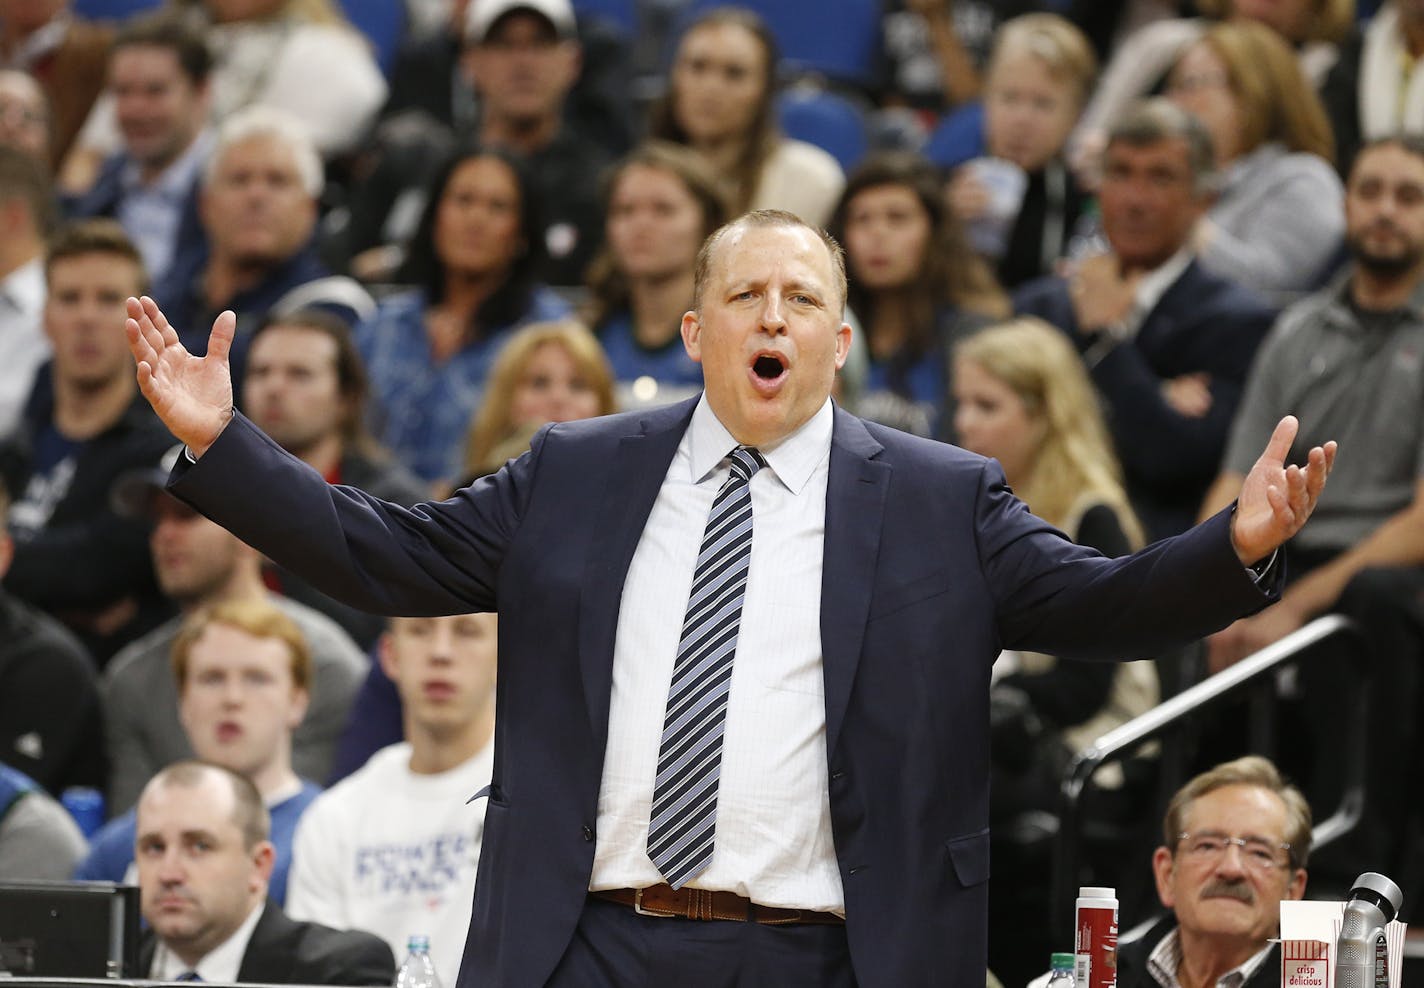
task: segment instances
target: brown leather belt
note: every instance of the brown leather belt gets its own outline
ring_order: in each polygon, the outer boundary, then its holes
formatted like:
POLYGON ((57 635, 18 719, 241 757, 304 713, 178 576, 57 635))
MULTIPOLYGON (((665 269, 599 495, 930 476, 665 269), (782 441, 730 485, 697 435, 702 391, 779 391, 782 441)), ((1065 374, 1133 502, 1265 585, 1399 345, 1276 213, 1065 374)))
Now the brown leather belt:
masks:
POLYGON ((630 907, 642 915, 669 918, 683 918, 699 920, 717 920, 750 921, 770 925, 811 924, 844 925, 844 919, 832 913, 757 905, 747 898, 728 891, 711 891, 686 887, 675 890, 665 884, 639 889, 624 889, 593 891, 590 895, 630 907))

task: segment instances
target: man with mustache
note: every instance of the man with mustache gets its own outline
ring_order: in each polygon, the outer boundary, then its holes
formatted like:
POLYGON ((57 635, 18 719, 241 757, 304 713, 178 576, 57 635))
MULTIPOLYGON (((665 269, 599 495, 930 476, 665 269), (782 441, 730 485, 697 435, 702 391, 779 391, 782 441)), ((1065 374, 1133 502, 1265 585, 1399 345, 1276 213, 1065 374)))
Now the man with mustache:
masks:
POLYGON ((269 837, 269 814, 255 785, 243 775, 210 763, 184 760, 161 771, 146 787, 139 801, 135 847, 142 914, 149 924, 140 951, 140 964, 147 977, 162 981, 205 981, 222 983, 390 985, 395 967, 390 949, 374 935, 358 931, 342 931, 289 919, 267 896, 275 852, 269 837))
MULTIPOLYGON (((1336 437, 1351 450, 1307 534, 1286 550, 1292 577, 1278 607, 1236 623, 1211 639, 1211 668, 1222 668, 1294 631, 1319 614, 1338 610, 1357 618, 1370 639, 1375 662, 1371 697, 1369 797, 1362 826, 1322 857, 1316 870, 1317 885, 1328 876, 1332 885, 1347 883, 1362 870, 1402 873, 1407 852, 1406 824, 1412 817, 1410 773, 1418 769, 1419 668, 1424 655, 1424 369, 1424 140, 1401 136, 1376 140, 1362 148, 1349 174, 1346 191, 1346 239, 1352 261, 1329 287, 1286 310, 1264 343, 1253 368, 1220 474, 1203 504, 1202 517, 1232 501, 1254 457, 1250 447, 1274 426, 1273 415, 1295 414, 1302 424, 1289 458, 1295 462, 1320 435, 1336 437)), ((1311 747, 1319 753, 1308 777, 1312 799, 1329 799, 1345 770, 1333 756, 1339 744, 1324 736, 1311 747)), ((1302 668, 1307 705, 1340 695, 1341 678, 1355 673, 1311 663, 1302 668)), ((1309 721, 1333 723, 1334 711, 1310 709, 1309 721)))
POLYGON ((1310 851, 1312 814, 1301 791, 1286 783, 1270 760, 1249 756, 1219 765, 1187 782, 1171 799, 1164 822, 1164 844, 1154 852, 1153 868, 1160 901, 1175 914, 1162 920, 1144 937, 1118 950, 1117 988, 1181 988, 1185 986, 1215 986, 1219 988, 1259 988, 1280 984, 1280 947, 1269 939, 1277 935, 1281 900, 1303 898, 1307 877, 1305 866, 1310 851))

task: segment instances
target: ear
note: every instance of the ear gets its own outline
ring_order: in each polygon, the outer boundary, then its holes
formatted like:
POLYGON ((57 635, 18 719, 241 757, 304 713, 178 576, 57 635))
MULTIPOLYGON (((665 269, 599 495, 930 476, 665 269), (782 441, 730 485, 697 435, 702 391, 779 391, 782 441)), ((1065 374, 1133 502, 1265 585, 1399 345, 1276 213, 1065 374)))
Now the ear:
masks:
POLYGON ((310 704, 310 694, 307 689, 293 686, 292 701, 288 719, 288 727, 294 731, 303 721, 310 704))
POLYGON ((1152 864, 1159 899, 1165 908, 1172 910, 1175 906, 1175 896, 1172 886, 1175 863, 1171 850, 1164 846, 1159 846, 1154 853, 1152 864))
POLYGON ((686 351, 693 361, 701 363, 700 339, 701 329, 700 318, 695 311, 689 310, 682 316, 681 333, 686 351))
POLYGON ((391 681, 396 683, 399 663, 392 634, 389 630, 380 635, 377 644, 377 656, 382 670, 391 681))
POLYGON ((6 531, 0 529, 0 578, 4 577, 13 559, 13 540, 6 531))
POLYGON ((1292 873, 1283 898, 1289 900, 1299 900, 1303 898, 1308 878, 1307 871, 1303 868, 1296 868, 1292 873))
POLYGON ((570 88, 577 82, 583 67, 583 54, 581 45, 575 41, 565 41, 563 45, 565 54, 564 61, 565 74, 564 83, 565 89, 570 88))
POLYGON ((835 364, 837 371, 844 366, 850 352, 853 336, 852 326, 844 321, 837 331, 836 340, 836 354, 835 364))
POLYGON ((250 852, 253 868, 249 881, 249 891, 255 893, 263 890, 269 884, 275 865, 275 846, 269 841, 263 840, 250 852))

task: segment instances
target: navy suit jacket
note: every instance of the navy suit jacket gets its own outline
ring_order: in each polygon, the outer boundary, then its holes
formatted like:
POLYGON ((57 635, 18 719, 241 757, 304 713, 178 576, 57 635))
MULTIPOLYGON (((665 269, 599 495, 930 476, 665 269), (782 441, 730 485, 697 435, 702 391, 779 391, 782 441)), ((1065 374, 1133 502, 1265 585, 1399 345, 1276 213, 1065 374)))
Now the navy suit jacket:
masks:
MULTIPOLYGON (((1134 339, 1114 347, 1089 371, 1109 407, 1109 422, 1133 503, 1154 539, 1184 531, 1195 519, 1206 491, 1216 477, 1253 355, 1274 321, 1275 312, 1264 299, 1231 281, 1211 273, 1193 260, 1147 315, 1134 339), (1192 373, 1210 374, 1211 408, 1203 418, 1180 415, 1165 400, 1160 389, 1165 380, 1192 373)), ((1052 275, 1029 283, 1014 293, 1015 311, 1040 317, 1065 331, 1082 350, 1090 343, 1078 327, 1066 280, 1052 275)))
MULTIPOLYGON (((996 463, 953 447, 869 424, 836 409, 829 466, 821 611, 830 807, 855 976, 862 986, 971 985, 985 977, 988 844, 988 688, 991 663, 1003 646, 1114 660, 1150 655, 1214 629, 1267 602, 1230 548, 1227 512, 1186 536, 1114 561, 1074 544, 1028 512, 1007 488, 996 463)), ((695 404, 691 401, 666 408, 556 425, 539 432, 528 454, 442 503, 405 510, 323 481, 238 416, 199 462, 175 468, 172 492, 335 596, 377 613, 436 614, 496 608, 500 614, 495 756, 472 921, 459 986, 535 986, 546 982, 570 940, 585 900, 593 863, 599 788, 608 727, 614 642, 625 573, 695 404)))

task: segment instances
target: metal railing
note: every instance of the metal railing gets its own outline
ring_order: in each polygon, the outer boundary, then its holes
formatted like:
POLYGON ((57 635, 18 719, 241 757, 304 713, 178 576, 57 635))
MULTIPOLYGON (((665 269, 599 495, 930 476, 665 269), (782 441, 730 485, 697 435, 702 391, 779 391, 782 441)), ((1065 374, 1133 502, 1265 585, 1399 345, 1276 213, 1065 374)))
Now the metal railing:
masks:
MULTIPOLYGON (((1150 710, 1102 736, 1075 756, 1061 785, 1058 837, 1055 844, 1051 901, 1053 910, 1052 926, 1060 942, 1072 942, 1072 907, 1077 894, 1082 797, 1091 779, 1102 766, 1132 754, 1144 743, 1165 735, 1205 709, 1254 690, 1249 726, 1250 751, 1265 754, 1273 750, 1275 730, 1275 673, 1289 663, 1334 651, 1320 646, 1334 639, 1354 639, 1351 657, 1363 665, 1362 675, 1347 678, 1353 684, 1343 699, 1342 724, 1364 724, 1368 703, 1369 667, 1361 633, 1353 621, 1337 614, 1317 619, 1275 643, 1166 700, 1150 710)), ((1365 730, 1341 730, 1346 781, 1336 810, 1313 828, 1313 844, 1318 847, 1332 842, 1355 827, 1363 811, 1366 756, 1365 730)), ((1170 792, 1186 781, 1185 745, 1165 746, 1159 758, 1160 790, 1170 792)))

